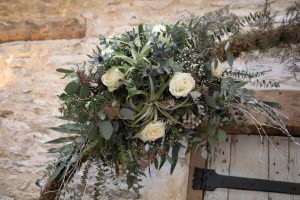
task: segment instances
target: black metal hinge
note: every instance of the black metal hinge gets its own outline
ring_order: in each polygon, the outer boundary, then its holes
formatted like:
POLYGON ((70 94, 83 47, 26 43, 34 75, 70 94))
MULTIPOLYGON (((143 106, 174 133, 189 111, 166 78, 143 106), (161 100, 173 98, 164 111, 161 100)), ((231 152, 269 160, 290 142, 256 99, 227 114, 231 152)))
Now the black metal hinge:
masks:
POLYGON ((195 168, 193 184, 193 189, 196 190, 212 191, 218 188, 224 188, 244 190, 258 191, 267 192, 282 193, 287 194, 300 195, 300 183, 294 183, 279 181, 275 181, 259 179, 249 178, 238 177, 230 176, 220 175, 215 172, 215 170, 209 169, 205 169, 195 168))

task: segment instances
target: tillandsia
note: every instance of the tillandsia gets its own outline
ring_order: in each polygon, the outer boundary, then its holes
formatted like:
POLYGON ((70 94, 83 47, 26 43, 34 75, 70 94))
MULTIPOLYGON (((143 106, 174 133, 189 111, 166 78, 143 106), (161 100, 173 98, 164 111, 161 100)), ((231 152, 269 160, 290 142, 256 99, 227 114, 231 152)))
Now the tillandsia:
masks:
MULTIPOLYGON (((53 164, 45 177, 49 177, 47 185, 56 180, 59 185, 56 189, 61 190, 72 176, 74 172, 86 160, 93 159, 109 166, 115 170, 116 174, 126 174, 128 187, 138 192, 141 187, 140 177, 145 175, 143 171, 153 163, 159 170, 167 160, 171 164, 170 173, 174 171, 177 161, 180 148, 185 148, 187 153, 196 146, 207 154, 206 146, 211 147, 215 145, 217 140, 226 140, 226 134, 225 127, 230 126, 240 126, 249 120, 257 126, 261 134, 265 134, 261 129, 264 124, 280 129, 286 135, 291 136, 280 117, 280 113, 276 109, 278 105, 274 103, 261 101, 253 98, 244 86, 263 74, 232 70, 232 66, 235 53, 231 48, 230 39, 240 31, 240 26, 252 20, 258 20, 265 17, 266 13, 256 13, 242 21, 230 15, 223 27, 222 22, 210 21, 208 15, 201 18, 192 17, 188 20, 181 20, 172 25, 166 24, 159 24, 151 27, 141 23, 137 28, 120 35, 114 35, 107 38, 101 36, 99 45, 89 57, 89 61, 76 69, 57 69, 72 80, 66 86, 64 92, 59 97, 62 102, 60 110, 63 114, 62 118, 70 122, 51 129, 72 134, 72 136, 56 139, 48 143, 68 142, 63 147, 49 149, 50 152, 60 154, 59 158, 53 164), (215 50, 226 30, 228 37, 222 44, 224 53, 220 56, 215 50), (268 123, 260 122, 254 117, 255 113, 260 113, 264 115, 268 123), (206 134, 208 139, 204 140, 201 134, 206 134), (222 60, 225 53, 227 60, 222 60), (227 63, 225 68, 221 62, 227 63)), ((256 82, 261 86, 278 87, 278 83, 263 81, 256 82)))

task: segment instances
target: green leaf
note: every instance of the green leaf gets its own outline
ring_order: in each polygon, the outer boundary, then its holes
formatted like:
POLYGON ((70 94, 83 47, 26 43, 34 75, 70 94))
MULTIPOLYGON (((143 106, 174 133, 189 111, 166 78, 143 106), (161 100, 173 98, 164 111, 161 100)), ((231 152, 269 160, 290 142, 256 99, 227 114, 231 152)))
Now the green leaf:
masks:
POLYGON ((145 92, 141 90, 139 90, 134 86, 135 87, 127 88, 128 93, 128 97, 133 97, 133 96, 141 94, 146 96, 146 98, 148 94, 145 92))
POLYGON ((76 153, 72 155, 70 159, 67 160, 67 163, 65 168, 64 171, 63 175, 60 177, 65 177, 67 173, 68 173, 71 166, 77 162, 79 158, 77 154, 76 153))
POLYGON ((154 160, 154 165, 157 170, 158 168, 158 161, 156 157, 154 160))
POLYGON ((59 167, 57 168, 56 169, 51 175, 48 179, 47 182, 48 183, 50 183, 55 180, 65 167, 65 163, 61 163, 59 167))
POLYGON ((144 24, 142 23, 138 25, 138 30, 139 34, 142 34, 144 31, 144 24))
POLYGON ((227 138, 226 132, 224 130, 220 129, 219 129, 217 133, 218 140, 223 141, 225 141, 227 138))
POLYGON ((72 70, 60 68, 56 69, 56 71, 60 73, 64 73, 69 74, 67 73, 71 73, 75 72, 72 70))
POLYGON ((85 85, 81 85, 80 90, 80 95, 79 93, 80 98, 85 98, 89 96, 90 94, 90 90, 88 85, 84 84, 85 85))
POLYGON ((73 82, 68 83, 65 88, 65 92, 70 95, 73 95, 74 94, 79 90, 80 86, 79 84, 74 81, 71 81, 73 82))
POLYGON ((99 111, 97 114, 100 119, 100 120, 104 120, 106 118, 106 114, 102 111, 99 111))
POLYGON ((208 138, 208 144, 211 146, 209 147, 214 147, 217 140, 217 136, 215 135, 209 135, 208 138))
POLYGON ((50 127, 49 129, 59 132, 66 133, 78 133, 82 130, 83 126, 79 124, 78 124, 66 123, 68 124, 63 124, 57 127, 50 127))
POLYGON ((89 127, 87 134, 88 136, 89 141, 90 140, 91 141, 95 139, 96 137, 97 135, 98 137, 99 130, 97 126, 93 124, 89 127))
POLYGON ((101 135, 107 140, 109 140, 111 138, 113 131, 113 127, 110 121, 106 120, 107 121, 103 121, 99 123, 99 130, 101 135))
POLYGON ((172 174, 173 173, 177 163, 179 150, 180 150, 180 146, 179 144, 175 144, 174 146, 173 144, 172 151, 172 161, 170 173, 172 174))
POLYGON ((169 150, 169 146, 167 149, 166 147, 166 153, 161 155, 160 165, 159 166, 159 170, 162 168, 166 160, 167 160, 167 156, 166 156, 169 150))
POLYGON ((119 127, 119 122, 117 121, 113 121, 112 123, 113 127, 113 131, 116 132, 118 131, 119 127))
POLYGON ((266 104, 272 108, 277 109, 281 109, 282 107, 279 103, 267 101, 261 101, 265 104, 266 104))
POLYGON ((190 91, 191 98, 192 96, 193 101, 196 101, 201 95, 201 93, 197 91, 192 91, 191 93, 190 91))
POLYGON ((82 112, 79 112, 78 116, 78 120, 80 123, 84 123, 88 121, 89 117, 89 113, 85 111, 80 111, 82 112))
POLYGON ((231 52, 227 52, 227 61, 230 67, 232 68, 233 64, 234 57, 232 53, 231 52))
POLYGON ((205 131, 207 134, 213 136, 211 135, 215 135, 216 131, 216 126, 214 125, 208 125, 205 130, 205 131))
POLYGON ((77 137, 78 136, 72 136, 68 137, 62 137, 52 140, 51 140, 45 143, 48 144, 53 144, 62 143, 74 141, 77 137))
POLYGON ((120 114, 126 119, 130 120, 134 120, 135 119, 134 114, 135 113, 131 110, 127 108, 123 108, 120 110, 120 114))
POLYGON ((120 54, 118 54, 113 57, 115 58, 117 58, 121 59, 131 65, 134 65, 136 63, 135 60, 127 56, 120 54))
POLYGON ((59 153, 69 151, 71 149, 73 149, 73 145, 72 144, 68 144, 60 147, 54 148, 52 148, 48 149, 48 153, 59 153))
POLYGON ((216 109, 217 107, 216 103, 216 99, 212 96, 207 95, 206 97, 205 95, 205 100, 207 105, 212 108, 216 109))
POLYGON ((183 69, 182 65, 181 65, 176 62, 175 62, 173 58, 171 58, 167 60, 165 64, 165 67, 170 68, 171 68, 173 72, 181 72, 183 69))
POLYGON ((227 41, 224 47, 224 50, 227 51, 230 45, 230 43, 231 42, 227 41))

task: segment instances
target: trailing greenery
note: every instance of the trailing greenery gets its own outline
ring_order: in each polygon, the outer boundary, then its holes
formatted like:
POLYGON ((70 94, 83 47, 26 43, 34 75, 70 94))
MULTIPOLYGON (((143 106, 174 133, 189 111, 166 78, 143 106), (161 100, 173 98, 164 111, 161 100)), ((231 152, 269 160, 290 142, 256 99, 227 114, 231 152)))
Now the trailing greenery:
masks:
MULTIPOLYGON (((244 86, 248 83, 261 87, 277 88, 280 84, 266 80, 256 79, 264 74, 241 71, 237 71, 232 68, 234 59, 238 53, 232 47, 232 38, 240 34, 244 27, 258 24, 260 29, 268 30, 272 29, 270 22, 270 11, 267 3, 263 12, 258 12, 241 19, 229 13, 228 8, 221 9, 215 13, 210 13, 200 17, 192 16, 183 19, 174 24, 159 24, 151 27, 141 23, 137 28, 119 35, 113 35, 109 37, 100 36, 100 43, 89 57, 89 61, 73 70, 57 69, 66 78, 72 79, 66 86, 64 92, 59 97, 62 102, 60 109, 62 116, 68 123, 52 128, 53 130, 70 134, 69 136, 52 140, 47 143, 65 143, 63 147, 49 149, 49 152, 59 154, 58 158, 46 171, 44 178, 49 178, 42 196, 47 196, 47 192, 55 188, 61 191, 84 161, 89 160, 84 171, 82 184, 85 188, 87 175, 92 162, 96 165, 98 173, 94 175, 97 180, 94 190, 95 199, 105 192, 105 175, 107 171, 113 169, 116 176, 126 174, 128 188, 138 193, 141 186, 141 178, 145 175, 144 171, 152 164, 159 170, 167 161, 171 164, 170 173, 173 173, 177 163, 179 150, 184 147, 188 153, 195 145, 201 150, 203 157, 206 157, 210 147, 216 145, 217 140, 226 140, 226 126, 245 126, 247 130, 247 122, 251 121, 257 126, 259 133, 264 134, 262 126, 271 126, 279 129, 285 134, 290 136, 276 109, 278 105, 274 103, 261 101, 253 98, 244 86), (266 117, 267 123, 256 120, 255 113, 259 113, 266 117), (225 60, 219 59, 225 56, 228 66, 225 70, 221 63, 225 60), (216 53, 221 43, 222 55, 216 53), (202 134, 207 135, 207 141, 203 139, 202 134), (59 182, 59 187, 52 182, 59 182)), ((296 13, 296 20, 290 23, 299 23, 299 17, 296 13)))

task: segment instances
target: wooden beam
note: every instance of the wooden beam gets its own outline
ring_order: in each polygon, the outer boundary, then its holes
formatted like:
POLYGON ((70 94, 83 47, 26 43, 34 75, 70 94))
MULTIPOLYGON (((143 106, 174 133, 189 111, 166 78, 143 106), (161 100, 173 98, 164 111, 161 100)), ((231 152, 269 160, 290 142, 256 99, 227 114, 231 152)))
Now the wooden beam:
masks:
MULTIPOLYGON (((282 45, 287 45, 296 44, 300 43, 300 24, 285 24, 287 25, 282 25, 278 27, 271 30, 254 30, 246 32, 242 32, 237 34, 233 36, 229 39, 230 43, 229 51, 233 53, 234 58, 238 58, 243 52, 245 53, 257 50, 262 51, 267 51, 272 48, 276 47, 280 47, 282 45)), ((206 56, 209 58, 213 58, 218 57, 223 63, 227 58, 227 51, 223 48, 228 41, 224 41, 216 44, 214 49, 211 53, 206 56)))
POLYGON ((47 22, 43 24, 36 24, 32 22, 28 22, 10 25, 0 24, 0 43, 16 41, 38 40, 55 39, 66 39, 81 38, 85 37, 86 25, 85 21, 74 18, 67 19, 47 22))
MULTIPOLYGON (((288 118, 282 117, 283 121, 286 123, 286 127, 293 136, 300 136, 300 91, 284 90, 254 90, 250 92, 254 97, 260 100, 277 102, 283 107, 278 111, 288 118)), ((270 135, 281 136, 285 136, 280 130, 272 128, 265 127, 266 132, 270 135)), ((240 129, 227 127, 226 130, 228 134, 241 134, 244 132, 240 129)), ((250 128, 251 132, 248 134, 258 134, 257 128, 250 122, 250 128)), ((264 120, 262 116, 256 115, 257 119, 260 121, 264 120)))

